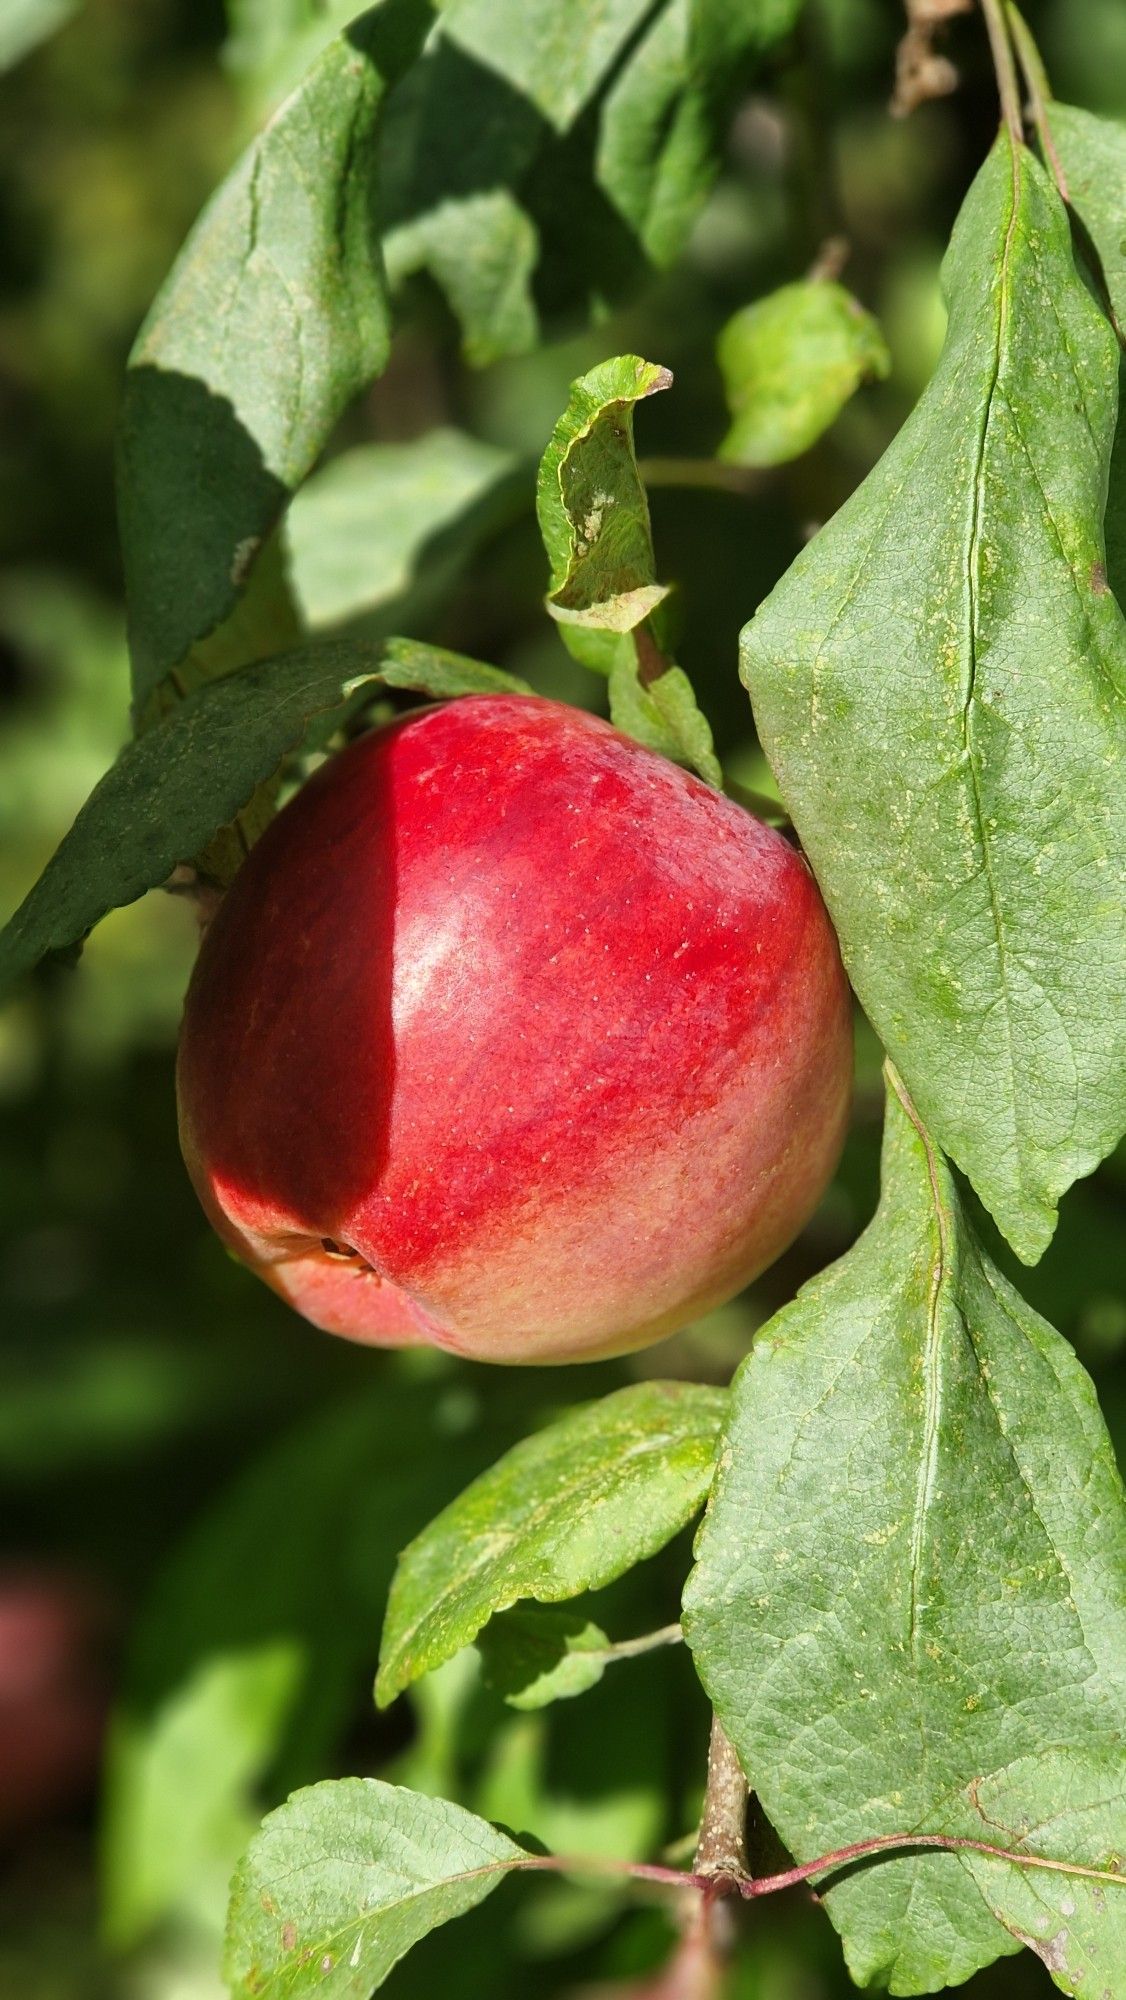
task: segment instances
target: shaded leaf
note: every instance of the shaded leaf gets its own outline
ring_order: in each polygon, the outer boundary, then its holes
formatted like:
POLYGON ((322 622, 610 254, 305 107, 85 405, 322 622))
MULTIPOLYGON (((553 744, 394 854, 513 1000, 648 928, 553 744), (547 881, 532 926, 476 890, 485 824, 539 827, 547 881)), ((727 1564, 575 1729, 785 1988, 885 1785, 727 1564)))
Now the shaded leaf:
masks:
POLYGON ((220 187, 191 233, 137 338, 126 377, 119 432, 119 504, 138 712, 170 669, 230 614, 263 540, 320 451, 344 406, 384 365, 389 341, 388 307, 379 255, 373 168, 375 125, 387 84, 416 54, 431 16, 424 0, 384 0, 333 43, 220 187))
POLYGON ((1066 176, 1069 205, 1077 212, 1097 251, 1120 332, 1126 339, 1126 217, 1123 190, 1126 185, 1126 123, 1055 102, 1050 105, 1051 133, 1066 176))
POLYGON ((429 1524, 400 1558, 387 1607, 376 1692, 380 1705, 473 1640, 489 1618, 526 1597, 551 1604, 606 1585, 667 1544, 702 1505, 712 1477, 717 1431, 725 1408, 725 1392, 686 1384, 645 1382, 612 1393, 596 1403, 580 1407, 515 1447, 429 1524))
POLYGON ((198 853, 216 830, 232 821, 256 789, 300 743, 312 716, 341 705, 360 685, 378 679, 381 654, 377 647, 342 642, 303 649, 246 668, 197 689, 144 735, 128 744, 96 788, 31 892, 0 934, 0 992, 47 954, 72 948, 112 909, 133 901, 168 878, 177 864, 198 853))
POLYGON ((800 0, 748 0, 734 8, 724 0, 671 0, 651 21, 610 86, 601 110, 596 166, 597 181, 657 266, 667 265, 679 254, 719 167, 729 110, 745 80, 747 61, 787 33, 800 9, 800 0))
POLYGON ((299 1792, 267 1818, 238 1869, 232 1887, 224 1968, 232 1993, 289 2000, 313 1993, 335 2000, 366 2000, 408 1950, 431 1930, 474 1907, 526 1858, 523 1850, 487 1822, 453 1804, 368 1778, 324 1782, 299 1792))
POLYGON ((737 312, 720 331, 717 351, 733 422, 718 451, 721 458, 746 465, 773 466, 802 454, 830 426, 864 380, 888 376, 891 358, 877 322, 842 285, 830 281, 804 280, 783 287, 737 312))
POLYGON ((481 693, 509 693, 532 694, 532 688, 517 676, 452 651, 408 638, 390 638, 385 647, 379 678, 388 686, 421 692, 437 700, 481 693))
POLYGON ((566 130, 596 90, 624 44, 650 10, 652 0, 576 0, 564 10, 556 0, 445 0, 444 19, 449 38, 529 99, 557 130, 566 130))
POLYGON ((291 581, 304 621, 314 629, 335 625, 383 605, 407 589, 430 550, 444 538, 447 554, 456 539, 458 556, 466 556, 497 514, 499 500, 508 511, 506 493, 516 463, 512 455, 457 430, 438 428, 409 443, 364 445, 342 453, 307 480, 287 513, 284 532, 291 581))
MULTIPOLYGON (((685 1599, 685 1630, 703 1680, 768 1815, 799 1861, 859 1839, 900 1831, 945 1833, 1113 1872, 1126 1849, 1126 1502, 1091 1384, 1066 1343, 1019 1298, 979 1245, 945 1162, 897 1094, 889 1095, 880 1211, 858 1244, 763 1329, 736 1379, 720 1468, 685 1599)), ((1022 1940, 1034 1943, 1064 1991, 1093 1995, 1126 1983, 1126 1888, 1029 1870, 969 1853, 884 1857, 838 1878, 824 1893, 855 1978, 907 1995, 961 1980, 1022 1940)))
POLYGON ((465 359, 479 368, 501 358, 526 352, 535 345, 540 327, 531 285, 539 253, 538 233, 532 220, 508 189, 498 189, 444 199, 416 222, 398 229, 387 241, 388 274, 394 285, 417 270, 428 270, 444 292, 462 328, 465 359))
POLYGON ((606 1632, 580 1614, 563 1609, 533 1606, 512 1608, 490 1619, 475 1641, 482 1658, 485 1681, 514 1708, 530 1711, 578 1695, 597 1684, 614 1652, 606 1632))
POLYGON ((440 287, 461 324, 467 359, 479 365, 508 353, 525 351, 535 341, 539 321, 530 283, 539 257, 539 235, 520 192, 527 170, 551 135, 551 128, 533 106, 498 75, 455 46, 439 30, 391 95, 381 133, 380 181, 385 220, 384 248, 390 281, 396 287, 409 275, 425 269, 440 287))
POLYGON ((1101 1158, 1126 1127, 1126 790, 1126 626, 1105 581, 1101 513, 1115 412, 1117 352, 1112 332, 1075 271, 1065 210, 1038 164, 1002 134, 967 198, 944 267, 952 317, 937 376, 880 464, 796 561, 744 633, 742 667, 765 748, 830 908, 857 993, 937 1139, 967 1173, 1021 1256, 1032 1261, 1051 1237, 1058 1196, 1101 1158))

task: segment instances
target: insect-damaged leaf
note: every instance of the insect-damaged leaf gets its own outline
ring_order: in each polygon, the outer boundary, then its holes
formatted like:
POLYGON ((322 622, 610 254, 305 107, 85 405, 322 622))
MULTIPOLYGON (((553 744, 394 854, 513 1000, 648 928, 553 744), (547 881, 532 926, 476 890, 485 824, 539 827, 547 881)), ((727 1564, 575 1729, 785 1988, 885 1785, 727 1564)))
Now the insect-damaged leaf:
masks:
POLYGON ((670 659, 660 614, 669 589, 657 583, 647 497, 634 453, 633 418, 636 402, 671 385, 669 372, 636 356, 620 356, 602 364, 572 384, 567 408, 557 423, 540 466, 536 510, 552 573, 547 606, 571 652, 585 665, 608 676, 611 718, 620 729, 654 749, 692 767, 708 782, 719 787, 723 779, 709 728, 687 676, 670 659))
POLYGON ((904 1831, 960 1836, 1102 1872, 1102 1881, 964 1853, 884 1855, 824 1886, 826 1907, 842 1935, 853 1976, 902 1995, 934 1991, 1025 1942, 1040 1954, 1061 1989, 1094 2000, 1126 1991, 1126 1845, 1126 1501, 1091 1383, 1065 1341, 1021 1300, 980 1248, 945 1161, 894 1090, 889 1093, 881 1207, 861 1241, 761 1331, 737 1378, 715 1486, 685 1601, 685 1631, 706 1687, 770 1818, 799 1862, 857 1840, 904 1831))
POLYGON ((1021 1256, 1032 1261, 1050 1239, 1058 1196, 1106 1153, 1126 1127, 1126 816, 1126 627, 1106 581, 1101 517, 1116 405, 1117 348, 1112 331, 1075 271, 1065 208, 1033 157, 1002 134, 965 202, 944 267, 951 326, 934 381, 874 472, 801 555, 743 634, 743 670, 765 748, 828 902, 858 994, 938 1141, 968 1174, 1021 1256))

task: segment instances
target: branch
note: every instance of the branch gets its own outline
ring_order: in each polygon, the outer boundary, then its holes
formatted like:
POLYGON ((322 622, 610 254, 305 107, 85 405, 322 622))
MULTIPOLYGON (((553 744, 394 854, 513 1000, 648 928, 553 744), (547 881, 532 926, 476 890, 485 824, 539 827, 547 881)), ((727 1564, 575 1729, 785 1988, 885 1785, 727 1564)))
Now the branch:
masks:
POLYGON ((1023 118, 1017 72, 1004 7, 1004 0, 980 0, 988 34, 1001 104, 1002 118, 1015 145, 1023 144, 1023 118))
POLYGON ((746 1824, 748 1788, 738 1757, 718 1718, 713 1714, 709 1744, 706 1791, 694 1862, 695 1874, 723 1894, 730 1883, 741 1888, 747 1877, 746 1824))
POLYGON ((1014 0, 1007 0, 1006 11, 1009 28, 1026 85, 1030 110, 1044 156, 1051 170, 1061 197, 1065 203, 1070 200, 1066 174, 1052 135, 1047 106, 1053 97, 1047 73, 1035 41, 1014 0))

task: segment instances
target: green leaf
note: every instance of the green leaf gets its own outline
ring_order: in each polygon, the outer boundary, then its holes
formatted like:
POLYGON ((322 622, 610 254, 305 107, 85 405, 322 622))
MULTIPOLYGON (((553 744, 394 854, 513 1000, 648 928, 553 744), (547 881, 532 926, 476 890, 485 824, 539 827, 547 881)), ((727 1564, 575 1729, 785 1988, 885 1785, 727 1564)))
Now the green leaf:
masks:
POLYGON ((614 207, 633 230, 650 260, 662 267, 679 255, 719 167, 729 110, 745 78, 747 60, 787 33, 798 13, 801 0, 745 0, 735 9, 724 0, 671 0, 653 17, 608 89, 601 111, 596 156, 596 180, 614 207))
POLYGON ((77 12, 81 0, 5 0, 3 17, 0 21, 0 73, 12 67, 40 43, 48 38, 77 12))
POLYGON ((692 767, 713 787, 722 789, 723 775, 715 752, 710 728, 696 701, 694 690, 686 674, 678 667, 668 667, 661 657, 653 677, 642 678, 644 656, 635 636, 618 641, 609 675, 610 713, 616 727, 653 750, 692 767))
POLYGON ((831 425, 864 380, 888 376, 891 358, 877 322, 842 285, 830 281, 804 280, 785 286, 737 312, 720 331, 717 351, 733 423, 718 452, 724 460, 755 466, 774 466, 801 455, 831 425))
POLYGON ((409 443, 363 445, 343 453, 309 478, 289 508, 284 531, 292 586, 305 623, 314 630, 337 625, 387 604, 406 590, 430 557, 447 565, 467 559, 476 541, 512 509, 514 456, 456 430, 439 428, 409 443))
POLYGON ((263 540, 319 453, 346 404, 384 366, 389 342, 388 306, 377 244, 373 178, 375 126, 387 84, 414 58, 431 17, 425 0, 383 0, 336 40, 237 165, 199 218, 137 338, 126 377, 119 433, 119 502, 138 713, 167 673, 230 614, 263 540))
MULTIPOLYGON (((1126 345, 1126 199, 1126 124, 1056 102, 1050 105, 1051 132, 1067 179, 1069 205, 1080 217, 1098 256, 1120 339, 1126 345)), ((1105 520, 1107 580, 1120 605, 1126 604, 1126 354, 1120 363, 1117 425, 1110 466, 1105 520)))
POLYGON ((539 234, 520 193, 524 175, 550 136, 550 129, 526 99, 515 95, 500 76, 452 45, 439 29, 431 36, 425 52, 392 93, 382 130, 379 172, 385 219, 384 248, 390 282, 396 288, 411 274, 425 269, 441 288, 461 325, 466 356, 476 366, 529 348, 538 336, 538 317, 531 281, 539 258, 539 234))
POLYGON ((267 1818, 237 1871, 232 1888, 224 1971, 232 1993, 288 2000, 317 1993, 327 2000, 365 2000, 413 1945, 433 1929, 476 1906, 526 1857, 523 1849, 494 1827, 458 1806, 371 1779, 327 1781, 299 1792, 267 1818))
POLYGON ((528 1417, 522 1401, 491 1401, 474 1421, 463 1391, 453 1396, 432 1378, 418 1384, 384 1374, 378 1389, 313 1416, 258 1457, 201 1517, 165 1566, 134 1630, 108 1764, 103 1856, 105 1917, 117 1945, 129 1945, 167 1915, 221 1912, 229 1876, 262 1808, 322 1772, 354 1715, 357 1692, 370 1665, 396 1552, 440 1498, 451 1497, 528 1417))
POLYGON ((1074 270, 1066 211, 1040 167, 1002 134, 965 202, 944 267, 951 322, 939 370, 914 413, 872 474, 799 557, 743 634, 742 669, 765 748, 838 930, 846 963, 863 1005, 939 1142, 968 1174, 1020 1255, 1031 1262, 1050 1239, 1059 1195, 1103 1156, 1126 1127, 1126 786, 1126 626, 1105 581, 1101 515, 1115 415, 1117 351, 1112 331, 1074 270))
POLYGON ((95 789, 37 883, 0 935, 0 992, 49 953, 73 948, 112 909, 131 902, 168 878, 177 864, 198 853, 216 830, 232 821, 257 788, 300 743, 312 718, 343 704, 360 686, 379 680, 381 653, 377 647, 342 642, 303 649, 248 667, 197 689, 143 736, 129 743, 95 789))
POLYGON ((615 1392, 596 1403, 581 1407, 519 1444, 432 1521, 401 1556, 388 1603, 376 1691, 381 1706, 472 1641, 490 1617, 526 1597, 551 1604, 602 1587, 663 1547, 701 1507, 711 1481, 718 1428, 725 1408, 725 1392, 684 1384, 647 1381, 615 1392))
MULTIPOLYGON (((1064 1341, 1019 1298, 979 1245, 947 1165, 898 1094, 889 1095, 880 1210, 860 1242, 761 1331, 736 1380, 719 1472, 685 1599, 685 1630, 703 1681, 771 1820, 798 1860, 892 1831, 943 1833, 1104 1870, 1120 1866, 1126 1841, 1126 1597, 1126 1501, 1091 1383, 1064 1341)), ((1126 1986, 1126 1899, 1097 1884, 967 1853, 886 1856, 838 1878, 824 1895, 855 1979, 908 1995, 962 1980, 1000 1953, 1029 1941, 1065 1991, 1091 1995, 1126 1986)))
POLYGON ((1069 205, 1077 212, 1097 251, 1120 332, 1126 337, 1126 182, 1126 124, 1060 103, 1052 102, 1049 113, 1052 136, 1066 176, 1069 205))
POLYGON ((267 104, 292 89, 331 39, 345 30, 357 13, 356 0, 227 0, 228 36, 222 52, 227 69, 250 85, 256 99, 267 104))
POLYGON ((647 16, 653 0, 574 0, 564 9, 554 0, 445 0, 443 18, 451 40, 526 98, 561 132, 571 125, 607 73, 625 42, 647 16))
POLYGON ((537 487, 537 512, 552 573, 548 609, 563 624, 578 624, 616 633, 628 633, 664 599, 668 589, 655 584, 653 550, 647 499, 637 469, 633 443, 633 413, 636 402, 672 385, 669 371, 632 355, 603 363, 572 384, 567 408, 555 427, 541 463, 537 487))
POLYGON ((444 199, 421 218, 387 236, 386 248, 389 279, 396 288, 410 274, 427 269, 444 292, 461 326, 465 359, 480 368, 505 357, 524 353, 535 346, 540 326, 531 284, 539 256, 539 238, 535 225, 509 189, 498 188, 444 199))
POLYGON ((706 781, 718 787, 723 782, 709 727, 685 673, 671 665, 654 615, 668 598, 668 588, 656 583, 648 504, 633 448, 633 409, 638 400, 670 385, 668 371, 630 355, 606 362, 572 384, 567 408, 555 428, 541 464, 537 486, 537 512, 551 568, 551 589, 546 603, 572 653, 585 665, 608 675, 612 721, 649 747, 694 767, 706 781))
POLYGON ((597 1684, 615 1651, 602 1628, 571 1610, 533 1606, 516 1607, 491 1618, 477 1637, 485 1681, 515 1709, 531 1711, 580 1694, 597 1684))
POLYGON ((439 701, 472 694, 506 693, 531 694, 534 690, 519 677, 452 651, 411 639, 395 637, 386 642, 380 678, 385 685, 423 693, 439 701))

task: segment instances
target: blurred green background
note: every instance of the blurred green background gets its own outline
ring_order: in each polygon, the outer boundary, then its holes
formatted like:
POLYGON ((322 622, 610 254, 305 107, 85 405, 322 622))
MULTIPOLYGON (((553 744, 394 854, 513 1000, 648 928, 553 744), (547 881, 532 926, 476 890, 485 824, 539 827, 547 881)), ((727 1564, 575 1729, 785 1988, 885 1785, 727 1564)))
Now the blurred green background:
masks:
MULTIPOLYGON (((377 1720, 368 1695, 394 1553, 460 1485, 555 1408, 643 1372, 725 1381, 760 1321, 861 1228, 875 1199, 880 1110, 877 1049, 861 1027, 855 1125, 837 1182, 801 1241, 749 1294, 701 1326, 632 1361, 572 1372, 492 1371, 431 1356, 372 1356, 310 1331, 226 1257, 199 1214, 177 1154, 171 1060, 195 925, 185 901, 160 892, 104 923, 75 970, 51 968, 0 1020, 0 1992, 32 2000, 215 2000, 226 1875, 250 1824, 294 1783, 339 1771, 384 1771, 572 1848, 642 1856, 684 1839, 696 1813, 708 1717, 682 1650, 618 1666, 594 1693, 539 1715, 514 1715, 480 1684, 472 1654, 377 1720), (53 1607, 66 1644, 41 1727, 78 1747, 38 1806, 3 1805, 4 1707, 19 1674, 5 1662, 4 1592, 53 1607), (116 1704, 110 1784, 99 1793, 92 1738, 108 1700, 116 1704)), ((680 649, 731 770, 753 784, 765 778, 735 670, 737 629, 801 544, 877 457, 927 378, 943 333, 937 269, 953 215, 994 130, 995 102, 978 23, 959 23, 951 40, 964 88, 902 123, 885 115, 900 15, 890 0, 823 0, 735 117, 724 172, 677 266, 589 321, 546 313, 547 345, 473 373, 439 294, 420 280, 405 289, 391 369, 343 425, 343 441, 409 445, 441 425, 491 446, 474 461, 508 477, 462 542, 402 530, 373 555, 396 626, 523 673, 545 692, 596 706, 603 686, 568 659, 541 608, 546 569, 531 512, 531 472, 574 376, 603 356, 631 349, 674 368, 677 385, 638 416, 642 459, 708 458, 727 427, 714 340, 733 310, 806 269, 826 233, 843 230, 852 245, 846 280, 883 324, 894 362, 888 381, 862 390, 814 450, 747 491, 654 481, 652 503, 659 574, 679 584, 680 649)), ((312 1, 123 0, 0 0, 0 916, 15 906, 126 734, 128 682, 113 496, 112 437, 123 366, 135 329, 187 228, 273 97, 297 36, 323 29, 312 1)), ((671 1936, 661 1908, 562 1883, 513 1888, 427 1942, 391 1977, 388 1993, 466 1999, 598 1992, 659 1962, 671 1936)), ((1126 1427, 1126 1154, 1070 1195, 1051 1251, 1020 1287, 1078 1346, 1120 1446, 1126 1427)), ((747 2000, 828 2000, 849 1990, 828 1922, 800 1895, 753 1911, 743 1923, 730 1992, 747 2000)), ((1050 0, 1029 9, 1059 96, 1126 114, 1126 13, 1121 0, 1050 0)), ((685 1540, 608 1594, 599 1619, 622 1636, 675 1619, 685 1540)), ((973 1996, 1047 1994, 1048 1976, 1025 1954, 970 1982, 973 1996)))

